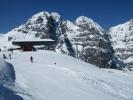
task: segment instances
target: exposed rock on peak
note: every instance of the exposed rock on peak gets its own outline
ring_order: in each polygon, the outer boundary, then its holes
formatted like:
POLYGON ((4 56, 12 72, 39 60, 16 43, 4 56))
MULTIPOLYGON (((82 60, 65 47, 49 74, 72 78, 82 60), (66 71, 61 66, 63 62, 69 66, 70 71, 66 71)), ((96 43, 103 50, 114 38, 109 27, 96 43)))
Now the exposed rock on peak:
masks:
POLYGON ((75 24, 82 27, 86 27, 90 29, 94 29, 93 28, 98 31, 100 31, 98 32, 102 35, 105 33, 103 28, 97 23, 91 19, 85 16, 81 16, 77 18, 75 22, 75 24))
POLYGON ((121 24, 111 28, 110 29, 108 33, 110 35, 110 39, 112 43, 112 45, 114 49, 116 57, 118 57, 118 59, 122 61, 129 67, 133 67, 133 21, 131 18, 131 20, 123 24, 121 24))

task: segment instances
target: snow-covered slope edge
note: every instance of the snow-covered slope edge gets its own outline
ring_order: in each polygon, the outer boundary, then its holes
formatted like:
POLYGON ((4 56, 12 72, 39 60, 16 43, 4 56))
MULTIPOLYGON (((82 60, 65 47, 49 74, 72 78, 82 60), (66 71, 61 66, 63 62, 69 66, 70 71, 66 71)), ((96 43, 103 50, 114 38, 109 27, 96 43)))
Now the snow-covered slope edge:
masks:
MULTIPOLYGON (((87 99, 96 100, 132 100, 133 98, 132 93, 133 95, 133 83, 132 85, 133 79, 133 73, 129 72, 125 72, 114 70, 104 70, 90 64, 84 62, 80 60, 75 59, 72 57, 66 55, 60 54, 50 51, 46 51, 42 50, 44 51, 30 52, 16 52, 12 55, 13 59, 7 61, 11 63, 14 67, 16 74, 16 85, 25 91, 25 93, 29 94, 32 98, 27 100, 82 100, 89 100, 87 99), (29 57, 32 55, 34 59, 32 64, 31 61, 30 63, 29 57)), ((25 98, 25 95, 22 95, 23 98, 25 98)))
POLYGON ((0 60, 0 100, 23 100, 23 98, 17 95, 16 92, 9 88, 14 87, 15 77, 15 72, 13 66, 11 64, 7 63, 1 59, 0 60))

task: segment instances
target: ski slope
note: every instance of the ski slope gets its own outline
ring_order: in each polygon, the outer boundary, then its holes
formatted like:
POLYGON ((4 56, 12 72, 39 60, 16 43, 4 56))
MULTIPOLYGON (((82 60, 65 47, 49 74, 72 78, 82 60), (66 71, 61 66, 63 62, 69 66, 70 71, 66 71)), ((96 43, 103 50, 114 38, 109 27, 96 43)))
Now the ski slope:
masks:
MULTIPOLYGON (((58 54, 54 52, 50 51, 25 52, 15 51, 13 55, 12 54, 12 59, 7 59, 6 61, 12 64, 14 68, 16 76, 15 85, 14 87, 9 87, 25 100, 133 100, 133 73, 131 72, 126 72, 115 70, 107 69, 103 69, 97 68, 97 67, 74 58, 67 55, 62 54, 58 54), (33 56, 34 60, 34 64, 30 62, 30 56, 33 56)), ((0 52, 0 57, 2 57, 3 52, 0 52)), ((10 53, 6 52, 5 54, 7 55, 10 53)))

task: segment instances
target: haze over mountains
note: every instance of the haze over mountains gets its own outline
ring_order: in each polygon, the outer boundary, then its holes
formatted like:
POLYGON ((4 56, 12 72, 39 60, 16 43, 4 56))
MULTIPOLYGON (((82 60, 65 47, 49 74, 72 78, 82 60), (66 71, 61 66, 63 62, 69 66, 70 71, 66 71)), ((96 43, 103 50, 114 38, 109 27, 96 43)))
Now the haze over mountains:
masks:
POLYGON ((59 53, 64 53, 83 60, 87 62, 95 65, 101 67, 121 68, 126 66, 131 67, 133 66, 133 61, 132 63, 133 55, 133 48, 132 44, 133 38, 133 20, 131 20, 123 24, 110 28, 108 32, 104 32, 106 31, 97 23, 91 19, 87 17, 83 16, 78 17, 75 22, 70 22, 72 21, 62 19, 62 18, 58 13, 52 12, 53 13, 45 12, 41 12, 39 13, 34 15, 24 24, 12 30, 6 34, 1 36, 0 37, 0 48, 3 49, 11 47, 11 42, 15 40, 24 39, 35 39, 39 38, 43 39, 50 38, 56 41, 57 42, 55 46, 55 51, 59 53))

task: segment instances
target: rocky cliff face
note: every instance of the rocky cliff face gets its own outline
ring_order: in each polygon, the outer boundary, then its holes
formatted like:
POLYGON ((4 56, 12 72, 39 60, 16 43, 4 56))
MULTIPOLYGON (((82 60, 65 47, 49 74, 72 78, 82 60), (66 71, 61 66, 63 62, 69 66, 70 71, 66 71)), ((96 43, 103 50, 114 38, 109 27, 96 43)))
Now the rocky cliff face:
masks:
POLYGON ((108 39, 107 33, 106 35, 103 29, 102 29, 100 25, 99 25, 91 19, 87 17, 83 16, 79 16, 81 17, 77 18, 75 22, 73 23, 69 21, 66 22, 66 26, 67 28, 66 32, 73 46, 75 51, 76 57, 81 59, 92 64, 94 64, 100 67, 104 67, 109 66, 109 64, 113 56, 113 55, 110 43, 108 39))
POLYGON ((62 19, 58 13, 51 13, 45 12, 41 12, 33 16, 24 24, 16 28, 9 32, 4 36, 2 36, 1 40, 1 44, 8 45, 9 47, 9 43, 11 46, 11 42, 16 39, 34 39, 39 38, 44 39, 49 38, 55 40, 57 44, 55 46, 55 51, 57 52, 64 53, 83 60, 92 64, 96 65, 100 67, 104 67, 109 66, 112 60, 113 56, 112 50, 108 36, 105 32, 101 27, 100 25, 99 25, 91 19, 87 17, 83 16, 81 16, 78 18, 77 18, 75 22, 71 22, 67 20, 62 20, 62 19))
POLYGON ((117 58, 125 63, 127 67, 133 67, 133 19, 131 19, 131 20, 123 24, 121 24, 111 28, 110 29, 108 33, 110 35, 110 39, 112 43, 113 49, 114 47, 115 55, 117 58))

